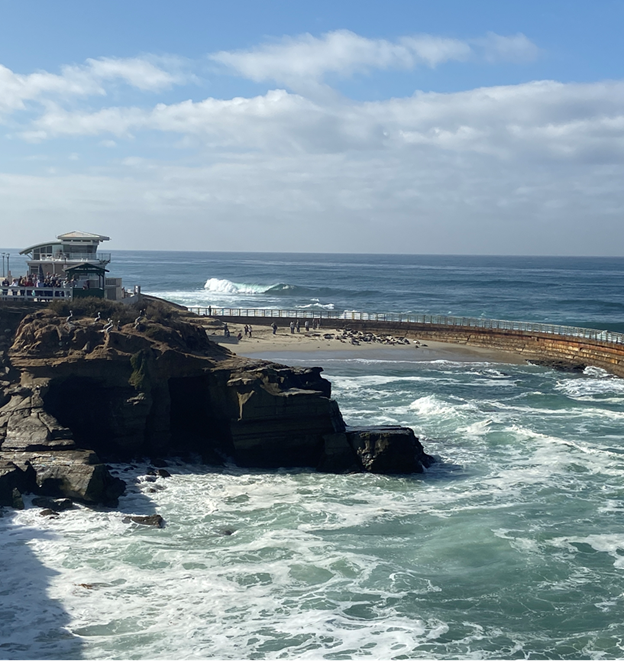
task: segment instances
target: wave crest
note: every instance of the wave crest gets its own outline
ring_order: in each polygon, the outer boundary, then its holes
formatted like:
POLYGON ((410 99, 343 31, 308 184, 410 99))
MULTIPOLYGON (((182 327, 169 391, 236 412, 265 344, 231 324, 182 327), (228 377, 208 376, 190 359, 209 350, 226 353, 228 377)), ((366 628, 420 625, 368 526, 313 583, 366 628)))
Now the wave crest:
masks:
POLYGON ((277 285, 264 285, 240 283, 236 283, 226 279, 210 278, 205 282, 204 289, 216 294, 236 295, 237 294, 263 294, 270 290, 277 285))
MULTIPOLYGON (((324 290, 318 291, 316 289, 303 286, 286 283, 263 284, 241 283, 234 282, 227 279, 213 278, 207 280, 204 286, 204 289, 214 295, 234 296, 241 295, 264 295, 276 297, 313 296, 310 307, 322 307, 326 309, 333 309, 333 305, 330 307, 320 304, 319 300, 316 296, 323 294, 324 290)), ((328 294, 334 293, 328 290, 328 294)))

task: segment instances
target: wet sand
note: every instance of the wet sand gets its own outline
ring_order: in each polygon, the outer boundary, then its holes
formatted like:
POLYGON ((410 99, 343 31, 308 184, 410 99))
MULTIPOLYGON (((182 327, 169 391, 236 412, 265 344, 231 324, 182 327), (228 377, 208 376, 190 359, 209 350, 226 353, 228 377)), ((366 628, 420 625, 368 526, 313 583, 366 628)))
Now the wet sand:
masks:
POLYGON ((410 339, 410 345, 398 344, 393 346, 374 342, 362 342, 358 345, 336 339, 339 334, 335 329, 328 326, 320 331, 307 332, 302 328, 300 333, 291 334, 289 329, 279 329, 274 336, 270 327, 259 326, 253 327, 252 338, 244 337, 239 341, 235 340, 238 333, 243 331, 243 325, 229 324, 231 334, 230 338, 224 338, 221 330, 208 329, 210 339, 227 347, 238 355, 277 361, 299 360, 308 356, 316 361, 326 358, 337 359, 358 358, 370 360, 413 361, 431 361, 442 360, 458 362, 491 362, 513 364, 524 364, 526 359, 517 354, 499 350, 426 340, 419 340, 419 345, 410 339), (335 334, 334 339, 325 339, 324 334, 335 334))

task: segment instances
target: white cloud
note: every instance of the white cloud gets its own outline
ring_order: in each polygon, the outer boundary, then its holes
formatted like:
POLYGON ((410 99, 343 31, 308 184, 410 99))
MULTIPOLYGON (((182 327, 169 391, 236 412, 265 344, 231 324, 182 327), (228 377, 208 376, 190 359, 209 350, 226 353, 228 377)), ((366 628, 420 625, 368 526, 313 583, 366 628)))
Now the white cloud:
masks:
POLYGON ((257 82, 269 80, 293 84, 311 79, 319 82, 328 72, 348 76, 354 73, 371 69, 410 69, 419 64, 431 66, 453 59, 465 59, 470 53, 470 48, 466 43, 457 40, 434 37, 427 35, 403 38, 395 42, 382 39, 368 39, 347 30, 340 30, 325 34, 320 38, 307 34, 294 38, 285 38, 278 43, 264 45, 252 50, 231 52, 223 51, 212 55, 211 59, 224 65, 236 73, 257 82))
POLYGON ((421 65, 433 67, 448 61, 463 61, 481 54, 487 61, 508 60, 522 60, 536 57, 538 49, 527 37, 521 34, 510 37, 489 33, 485 39, 474 40, 475 50, 469 41, 426 35, 400 37, 395 41, 365 38, 347 30, 338 30, 316 37, 309 34, 301 35, 295 38, 287 37, 276 43, 266 44, 250 50, 222 51, 210 56, 212 60, 221 64, 240 75, 256 82, 275 81, 297 87, 311 80, 318 82, 327 74, 337 74, 346 76, 375 69, 412 69, 421 65))
POLYGON ((570 164, 554 172, 550 164, 501 163, 487 156, 452 155, 430 147, 400 154, 390 152, 277 156, 267 154, 217 159, 214 164, 191 167, 164 165, 142 158, 105 173, 56 174, 51 176, 0 175, 6 245, 18 246, 36 242, 52 227, 86 226, 113 236, 114 248, 216 250, 279 250, 444 253, 547 254, 619 254, 624 236, 620 210, 624 204, 623 165, 587 169, 583 164, 570 164))
POLYGON ((275 153, 333 153, 374 150, 396 150, 426 146, 459 153, 482 153, 505 159, 524 158, 573 158, 611 161, 624 155, 624 81, 586 84, 561 84, 550 80, 519 85, 483 88, 457 93, 418 93, 411 97, 364 103, 348 102, 322 103, 279 89, 253 98, 215 99, 158 105, 151 109, 131 108, 108 108, 92 113, 67 111, 55 105, 34 122, 24 137, 32 141, 61 136, 101 135, 111 134, 121 139, 148 130, 194 136, 206 147, 275 153))
POLYGON ((87 59, 87 66, 83 68, 73 68, 77 77, 82 73, 86 73, 88 77, 103 81, 108 80, 121 80, 132 86, 144 91, 158 91, 168 88, 177 83, 183 82, 185 77, 179 72, 175 72, 179 65, 178 58, 170 58, 162 59, 162 63, 166 65, 169 69, 173 68, 174 72, 165 69, 146 59, 138 58, 119 59, 115 58, 87 59))
POLYGON ((472 40, 475 50, 488 62, 528 62, 536 60, 539 57, 540 49, 522 33, 510 36, 502 36, 492 32, 488 32, 485 38, 472 40))
POLYGON ((105 82, 120 81, 143 91, 159 91, 190 79, 181 70, 180 62, 174 58, 161 59, 162 66, 143 58, 102 58, 87 60, 85 65, 63 67, 60 75, 43 71, 25 75, 15 73, 6 67, 0 64, 0 113, 24 109, 27 101, 44 101, 51 98, 64 99, 92 95, 106 96, 105 82))

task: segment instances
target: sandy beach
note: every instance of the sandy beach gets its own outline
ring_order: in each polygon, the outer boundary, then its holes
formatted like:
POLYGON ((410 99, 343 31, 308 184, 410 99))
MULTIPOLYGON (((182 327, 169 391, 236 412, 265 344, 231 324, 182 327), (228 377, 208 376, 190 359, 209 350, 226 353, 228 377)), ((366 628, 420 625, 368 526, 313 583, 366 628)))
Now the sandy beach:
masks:
POLYGON ((521 364, 525 362, 524 358, 514 353, 491 349, 426 340, 415 341, 410 339, 408 344, 387 345, 376 342, 363 342, 355 344, 340 339, 342 332, 330 327, 324 328, 320 331, 306 331, 302 328, 300 333, 291 334, 288 328, 280 328, 275 335, 269 326, 254 326, 251 337, 245 337, 243 325, 229 324, 230 338, 224 337, 218 322, 213 322, 207 330, 211 340, 228 347, 232 351, 239 355, 278 361, 285 361, 306 354, 314 354, 314 360, 321 360, 325 357, 336 359, 353 357, 358 354, 364 354, 367 359, 380 360, 430 361, 441 360, 460 362, 492 362, 512 364, 521 364), (237 341, 238 333, 244 336, 237 341))

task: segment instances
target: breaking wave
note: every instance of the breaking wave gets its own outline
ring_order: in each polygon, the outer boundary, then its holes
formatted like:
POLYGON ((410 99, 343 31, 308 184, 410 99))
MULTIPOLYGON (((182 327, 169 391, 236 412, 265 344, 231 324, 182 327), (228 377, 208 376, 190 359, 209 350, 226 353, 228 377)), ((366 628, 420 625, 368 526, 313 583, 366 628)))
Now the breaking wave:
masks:
POLYGON ((210 278, 205 282, 204 289, 216 294, 234 295, 239 294, 263 294, 275 287, 279 287, 281 285, 267 285, 236 283, 226 279, 210 278))
POLYGON ((306 286, 280 282, 269 284, 247 283, 240 283, 214 277, 208 279, 203 288, 212 294, 229 296, 246 295, 261 295, 294 297, 298 296, 310 298, 313 303, 319 303, 319 297, 344 296, 351 298, 359 298, 375 292, 344 289, 339 288, 306 286))

